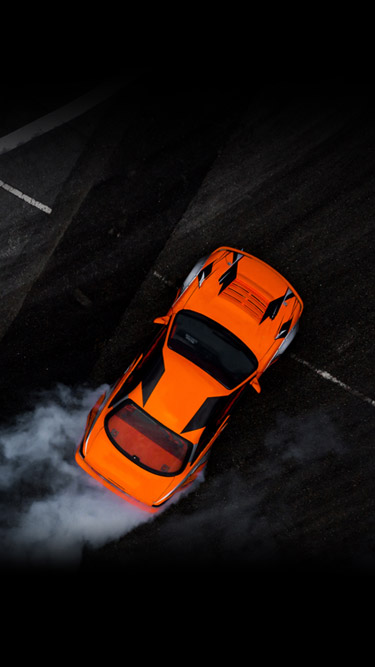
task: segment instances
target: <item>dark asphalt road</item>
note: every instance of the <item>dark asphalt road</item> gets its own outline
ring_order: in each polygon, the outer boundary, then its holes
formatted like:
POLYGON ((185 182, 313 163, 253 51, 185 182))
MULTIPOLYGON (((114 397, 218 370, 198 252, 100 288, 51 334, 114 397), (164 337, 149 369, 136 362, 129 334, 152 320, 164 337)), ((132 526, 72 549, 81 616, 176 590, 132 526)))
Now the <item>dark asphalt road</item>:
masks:
MULTIPOLYGON (((24 295, 0 343, 2 422, 33 406, 36 389, 51 389, 58 381, 70 386, 111 382, 126 367, 152 330, 151 320, 166 311, 180 282, 198 257, 223 244, 240 247, 268 262, 288 277, 304 299, 305 309, 294 348, 263 377, 261 395, 248 391, 231 423, 215 445, 204 483, 153 521, 144 523, 100 548, 86 547, 79 566, 81 573, 104 570, 206 568, 227 572, 275 571, 373 573, 375 562, 374 490, 375 459, 374 316, 372 305, 374 296, 375 138, 374 106, 370 87, 331 80, 304 86, 289 82, 249 91, 244 85, 196 86, 172 85, 152 76, 132 83, 112 102, 89 114, 90 132, 83 119, 0 159, 4 171, 16 163, 25 171, 31 150, 42 152, 47 141, 61 141, 66 132, 81 132, 73 150, 64 160, 61 177, 44 241, 42 213, 31 214, 33 231, 27 239, 27 258, 35 255, 40 271, 29 272, 29 283, 23 281, 24 295)), ((12 212, 12 231, 24 223, 25 203, 12 212)), ((4 273, 4 285, 17 279, 16 261, 4 273)), ((33 174, 28 172, 22 188, 32 187, 33 174)), ((3 215, 10 200, 0 192, 3 215)))

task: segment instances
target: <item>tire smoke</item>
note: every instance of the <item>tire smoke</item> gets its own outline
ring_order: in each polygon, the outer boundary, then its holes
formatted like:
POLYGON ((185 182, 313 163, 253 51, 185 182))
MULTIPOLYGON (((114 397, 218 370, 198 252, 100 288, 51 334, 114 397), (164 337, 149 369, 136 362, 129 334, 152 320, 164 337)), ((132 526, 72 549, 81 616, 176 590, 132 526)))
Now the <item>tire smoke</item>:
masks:
POLYGON ((75 449, 83 434, 87 415, 97 398, 107 387, 103 386, 96 389, 74 388, 58 385, 53 391, 39 395, 34 409, 19 416, 12 424, 0 428, 0 492, 1 502, 0 515, 1 565, 23 568, 78 568, 85 546, 96 548, 124 535, 136 526, 149 520, 149 516, 128 504, 93 480, 79 468, 74 459, 75 449))

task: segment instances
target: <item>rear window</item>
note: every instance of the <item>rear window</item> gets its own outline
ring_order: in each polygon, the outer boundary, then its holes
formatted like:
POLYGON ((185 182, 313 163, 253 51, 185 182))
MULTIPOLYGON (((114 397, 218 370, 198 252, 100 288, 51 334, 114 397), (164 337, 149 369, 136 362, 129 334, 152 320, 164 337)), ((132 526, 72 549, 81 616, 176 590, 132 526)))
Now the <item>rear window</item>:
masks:
POLYGON ((108 416, 106 422, 107 433, 114 445, 131 460, 142 467, 155 473, 163 475, 174 475, 180 472, 186 463, 191 447, 190 443, 155 420, 129 399, 108 416))

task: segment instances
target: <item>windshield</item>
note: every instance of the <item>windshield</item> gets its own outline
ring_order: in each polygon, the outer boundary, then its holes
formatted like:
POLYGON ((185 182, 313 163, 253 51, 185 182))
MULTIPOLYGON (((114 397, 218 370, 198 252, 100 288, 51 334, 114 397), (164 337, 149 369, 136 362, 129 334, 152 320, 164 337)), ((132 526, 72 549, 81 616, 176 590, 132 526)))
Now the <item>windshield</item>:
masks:
POLYGON ((188 359, 208 373, 228 389, 232 389, 242 382, 254 372, 258 365, 256 357, 244 343, 229 331, 214 321, 193 311, 183 310, 177 314, 173 325, 168 343, 168 347, 188 359))
POLYGON ((190 449, 190 443, 160 424, 130 400, 128 400, 107 416, 106 425, 107 434, 116 447, 135 463, 153 472, 163 475, 177 474, 183 467, 190 449))

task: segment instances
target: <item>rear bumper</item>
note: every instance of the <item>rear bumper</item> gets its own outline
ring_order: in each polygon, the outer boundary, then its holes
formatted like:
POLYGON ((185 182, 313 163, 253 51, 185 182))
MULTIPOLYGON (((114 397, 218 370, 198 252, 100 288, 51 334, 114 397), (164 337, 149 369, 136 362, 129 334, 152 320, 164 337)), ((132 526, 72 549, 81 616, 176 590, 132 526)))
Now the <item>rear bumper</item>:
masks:
POLYGON ((75 459, 77 464, 89 475, 98 482, 127 502, 142 511, 150 514, 154 514, 158 512, 159 508, 147 505, 137 500, 128 494, 109 480, 104 477, 90 466, 86 462, 81 453, 82 442, 76 450, 75 459))

